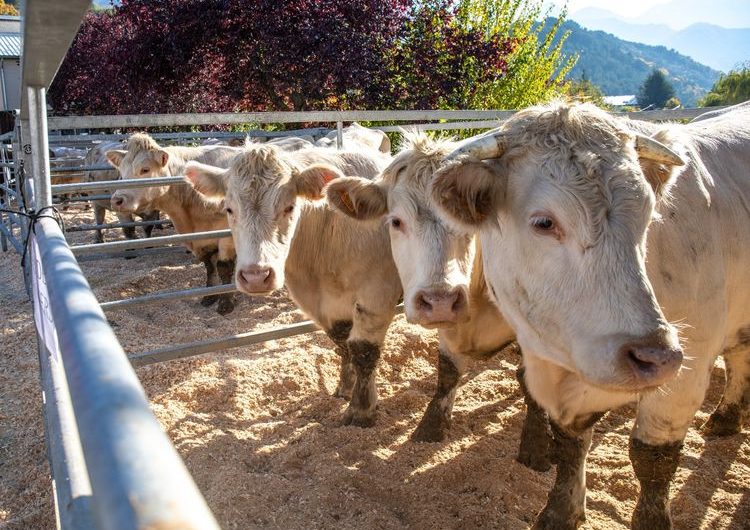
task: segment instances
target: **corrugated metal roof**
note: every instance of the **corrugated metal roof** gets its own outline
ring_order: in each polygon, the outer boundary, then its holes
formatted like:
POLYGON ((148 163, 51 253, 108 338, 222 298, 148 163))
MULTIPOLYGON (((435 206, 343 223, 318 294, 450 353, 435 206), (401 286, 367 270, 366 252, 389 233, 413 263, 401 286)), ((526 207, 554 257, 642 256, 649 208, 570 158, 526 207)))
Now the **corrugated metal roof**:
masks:
POLYGON ((0 33, 0 57, 7 58, 19 58, 21 55, 21 37, 20 33, 0 33))

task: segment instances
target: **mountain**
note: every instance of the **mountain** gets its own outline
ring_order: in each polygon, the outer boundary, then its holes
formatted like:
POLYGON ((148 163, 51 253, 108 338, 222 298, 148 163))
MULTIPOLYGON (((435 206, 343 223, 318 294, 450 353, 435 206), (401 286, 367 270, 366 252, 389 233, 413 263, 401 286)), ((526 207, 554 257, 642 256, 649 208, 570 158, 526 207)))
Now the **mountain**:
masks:
MULTIPOLYGON (((734 28, 722 27, 710 22, 716 20, 724 20, 726 15, 722 15, 726 10, 716 9, 720 16, 706 17, 704 22, 692 24, 678 31, 664 23, 657 23, 664 18, 655 15, 651 20, 641 17, 634 19, 620 17, 613 13, 599 8, 586 8, 574 13, 571 18, 586 28, 608 32, 622 39, 654 45, 662 45, 675 50, 713 68, 723 71, 728 71, 750 60, 750 16, 738 15, 735 24, 748 23, 745 28, 734 28), (651 21, 641 23, 635 20, 651 21)), ((691 3, 687 0, 681 0, 687 6, 691 3)), ((691 19, 695 21, 695 14, 691 14, 691 19)), ((750 14, 750 6, 745 10, 750 14)))
MULTIPOLYGON (((567 76, 572 79, 579 79, 584 76, 597 85, 608 95, 637 94, 642 83, 655 67, 664 69, 668 78, 673 85, 678 97, 685 106, 692 106, 708 91, 721 73, 663 46, 652 46, 623 40, 605 32, 587 30, 572 20, 568 20, 563 23, 559 36, 566 31, 571 31, 563 46, 563 51, 568 55, 579 54, 579 59, 575 66, 567 76)), ((553 21, 549 18, 546 22, 548 27, 553 21)))
POLYGON ((750 2, 746 0, 673 0, 670 2, 654 6, 635 18, 634 22, 663 24, 676 29, 685 28, 697 22, 705 23, 726 28, 750 28, 750 2))

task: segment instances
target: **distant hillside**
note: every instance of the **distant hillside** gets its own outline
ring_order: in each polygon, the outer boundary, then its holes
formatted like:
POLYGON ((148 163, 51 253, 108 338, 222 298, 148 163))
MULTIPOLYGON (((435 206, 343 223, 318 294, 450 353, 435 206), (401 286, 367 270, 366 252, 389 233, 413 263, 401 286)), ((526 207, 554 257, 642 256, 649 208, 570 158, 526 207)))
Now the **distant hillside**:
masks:
MULTIPOLYGON (((626 40, 653 45, 662 45, 675 50, 694 59, 699 62, 725 72, 750 59, 750 25, 745 28, 728 28, 709 23, 692 24, 680 30, 675 30, 662 23, 639 23, 634 19, 620 17, 611 12, 596 8, 587 8, 576 12, 571 18, 585 28, 604 31, 626 40)), ((737 22, 742 21, 742 17, 738 17, 737 22)))
MULTIPOLYGON (((568 76, 572 79, 578 79, 585 75, 591 81, 600 87, 606 95, 637 94, 641 85, 653 68, 661 68, 667 71, 667 75, 683 105, 691 106, 710 89, 720 73, 685 56, 661 46, 651 46, 622 40, 602 31, 591 31, 570 20, 564 23, 561 33, 569 30, 571 33, 563 47, 565 54, 579 54, 579 60, 568 76)), ((546 24, 552 23, 550 18, 546 24)))

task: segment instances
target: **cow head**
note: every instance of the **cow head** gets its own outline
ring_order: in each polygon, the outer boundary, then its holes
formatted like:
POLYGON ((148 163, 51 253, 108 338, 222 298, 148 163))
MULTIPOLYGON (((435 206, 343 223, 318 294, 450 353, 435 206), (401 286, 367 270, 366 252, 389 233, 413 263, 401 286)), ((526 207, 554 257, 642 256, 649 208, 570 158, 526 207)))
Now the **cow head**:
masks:
MULTIPOLYGON (((125 150, 114 149, 106 152, 106 156, 110 164, 119 170, 122 179, 130 179, 164 177, 170 175, 168 166, 169 158, 169 153, 164 150, 147 134, 138 133, 129 137, 125 150)), ((124 212, 134 212, 146 209, 156 200, 167 192, 168 186, 151 187, 115 190, 111 198, 111 205, 114 210, 124 212)))
POLYGON ((235 279, 238 290, 249 294, 265 294, 283 286, 285 265, 302 207, 300 199, 320 199, 326 182, 342 175, 337 169, 327 165, 315 165, 301 169, 277 147, 270 145, 250 146, 235 157, 229 169, 221 169, 196 162, 189 162, 185 169, 185 175, 197 191, 209 197, 222 198, 237 252, 235 279))
POLYGON ((654 215, 656 202, 670 185, 674 167, 685 164, 680 156, 659 142, 632 132, 623 122, 592 106, 556 103, 519 112, 498 130, 457 149, 431 182, 431 195, 441 215, 459 229, 480 234, 487 280, 494 298, 516 332, 522 349, 575 373, 593 385, 626 391, 654 388, 674 376, 681 366, 682 354, 675 328, 665 320, 645 271, 646 232, 654 215))
POLYGON ((399 153, 377 181, 349 177, 332 181, 326 191, 328 203, 348 216, 364 221, 386 221, 389 227, 392 252, 404 290, 404 303, 407 320, 428 327, 443 327, 453 325, 468 318, 469 287, 474 248, 472 237, 455 231, 435 214, 430 204, 428 184, 434 173, 457 144, 446 141, 435 141, 422 134, 408 134, 405 148, 399 153))

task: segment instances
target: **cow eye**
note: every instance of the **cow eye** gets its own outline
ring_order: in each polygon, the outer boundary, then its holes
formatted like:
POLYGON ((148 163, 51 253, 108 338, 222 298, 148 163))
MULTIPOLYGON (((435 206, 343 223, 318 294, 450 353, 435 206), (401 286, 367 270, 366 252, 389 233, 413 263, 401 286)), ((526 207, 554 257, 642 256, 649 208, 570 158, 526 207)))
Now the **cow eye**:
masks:
POLYGON ((531 224, 534 230, 541 235, 549 235, 554 237, 559 240, 561 240, 563 236, 563 232, 553 217, 546 215, 534 215, 531 219, 531 224))
POLYGON ((140 169, 140 174, 147 174, 149 172, 149 168, 145 167, 140 169))
POLYGON ((391 218, 390 223, 391 227, 399 231, 402 227, 402 221, 398 218, 393 217, 395 218, 391 218))
POLYGON ((555 227, 554 221, 549 217, 537 217, 532 220, 533 227, 540 231, 552 231, 555 227))
POLYGON ((224 210, 226 214, 231 215, 233 214, 233 212, 231 208, 227 207, 226 206, 224 210))
POLYGON ((294 205, 288 205, 284 210, 284 214, 287 215, 291 214, 292 213, 294 209, 294 205))

